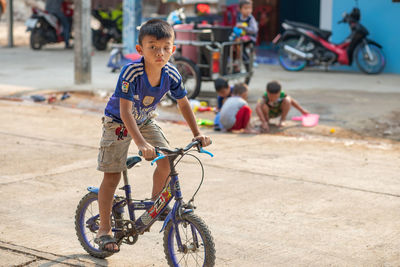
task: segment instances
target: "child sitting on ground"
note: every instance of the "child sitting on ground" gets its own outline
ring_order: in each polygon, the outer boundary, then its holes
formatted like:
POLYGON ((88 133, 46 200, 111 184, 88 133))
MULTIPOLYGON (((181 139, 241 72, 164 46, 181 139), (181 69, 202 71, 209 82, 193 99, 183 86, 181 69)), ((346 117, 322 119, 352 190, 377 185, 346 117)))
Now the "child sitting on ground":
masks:
POLYGON ((256 112, 258 116, 262 123, 261 127, 262 127, 263 132, 269 132, 269 118, 276 118, 280 116, 280 121, 277 127, 282 127, 289 111, 292 105, 304 115, 308 114, 309 112, 301 107, 299 103, 294 99, 286 95, 284 91, 281 90, 281 85, 276 81, 270 81, 267 85, 263 98, 258 101, 256 108, 256 112))
POLYGON ((220 123, 224 129, 228 131, 237 130, 244 130, 243 133, 257 133, 259 132, 251 128, 250 121, 252 111, 246 102, 248 94, 248 86, 244 83, 240 83, 233 86, 232 96, 227 99, 221 109, 220 114, 220 123))
POLYGON ((214 81, 215 89, 217 93, 217 101, 216 116, 214 120, 214 130, 219 131, 220 131, 222 127, 219 122, 220 116, 219 110, 220 111, 222 107, 224 102, 232 95, 232 87, 230 87, 227 81, 223 78, 219 78, 214 81))
POLYGON ((229 85, 226 79, 222 78, 217 78, 214 82, 215 89, 217 93, 217 111, 220 111, 224 102, 232 95, 232 89, 229 85))

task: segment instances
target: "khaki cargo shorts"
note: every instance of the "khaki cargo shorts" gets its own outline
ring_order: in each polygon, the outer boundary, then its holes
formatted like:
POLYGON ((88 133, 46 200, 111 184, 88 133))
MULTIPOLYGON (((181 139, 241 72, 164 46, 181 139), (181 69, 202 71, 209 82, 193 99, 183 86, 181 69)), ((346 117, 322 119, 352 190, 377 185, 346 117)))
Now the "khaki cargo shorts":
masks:
MULTIPOLYGON (((98 165, 97 170, 108 173, 116 173, 121 172, 127 169, 126 162, 129 146, 132 139, 124 125, 114 121, 109 117, 105 116, 102 118, 103 126, 103 132, 100 144, 98 159, 98 165)), ((153 146, 164 147, 169 147, 169 143, 161 129, 152 118, 137 126, 145 140, 153 146)))

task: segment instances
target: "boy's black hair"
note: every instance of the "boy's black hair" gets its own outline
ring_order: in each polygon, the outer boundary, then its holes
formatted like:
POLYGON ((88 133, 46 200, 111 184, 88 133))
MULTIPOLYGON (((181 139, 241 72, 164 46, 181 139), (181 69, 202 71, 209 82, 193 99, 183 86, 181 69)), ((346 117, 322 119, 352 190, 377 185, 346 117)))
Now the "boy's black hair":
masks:
POLYGON ((279 82, 275 81, 272 81, 267 84, 267 92, 274 94, 279 93, 281 90, 281 84, 280 86, 279 82))
POLYGON ((245 92, 248 91, 248 86, 244 83, 238 83, 234 85, 233 89, 232 94, 236 95, 240 95, 245 92))
POLYGON ((240 9, 245 5, 252 4, 252 1, 248 0, 240 0, 239 3, 239 9, 240 9))
POLYGON ((174 37, 174 31, 171 25, 167 22, 163 20, 157 19, 151 19, 142 25, 140 28, 138 39, 139 44, 142 45, 142 41, 144 37, 150 35, 150 36, 154 36, 157 40, 174 37))
POLYGON ((228 88, 229 88, 229 85, 226 79, 222 78, 217 78, 214 82, 215 89, 218 93, 221 89, 228 88))

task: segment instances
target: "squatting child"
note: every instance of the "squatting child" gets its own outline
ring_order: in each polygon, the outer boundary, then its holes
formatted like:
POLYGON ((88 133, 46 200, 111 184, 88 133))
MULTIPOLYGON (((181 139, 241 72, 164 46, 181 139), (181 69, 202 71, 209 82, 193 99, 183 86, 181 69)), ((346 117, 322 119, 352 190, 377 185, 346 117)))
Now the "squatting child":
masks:
POLYGON ((244 133, 258 133, 257 131, 251 128, 250 121, 252 111, 247 102, 246 102, 248 95, 248 86, 244 83, 239 83, 234 85, 233 89, 232 96, 227 99, 221 109, 220 114, 220 123, 226 131, 239 130, 243 130, 244 133))
MULTIPOLYGON (((181 76, 175 67, 168 61, 175 50, 174 41, 174 32, 172 28, 167 22, 157 19, 153 19, 146 22, 140 29, 136 49, 142 58, 122 68, 115 90, 106 107, 103 119, 103 131, 98 158, 98 170, 104 172, 104 177, 99 190, 98 196, 100 219, 99 229, 95 241, 102 250, 116 253, 120 250, 116 241, 112 236, 110 217, 114 192, 120 180, 121 172, 126 170, 126 160, 129 146, 132 139, 145 159, 150 160, 156 158, 155 146, 168 147, 169 143, 161 129, 157 124, 154 118, 154 112, 157 105, 166 93, 170 91, 173 97, 177 100, 178 106, 193 134, 194 138, 200 140, 203 146, 210 145, 210 138, 201 134, 196 123, 195 117, 186 96, 186 91, 183 85, 181 76)), ((158 161, 153 176, 152 198, 155 199, 162 189, 170 173, 168 158, 158 161)))
POLYGON ((269 122, 270 118, 275 118, 280 117, 278 128, 282 126, 292 105, 304 115, 308 114, 309 112, 301 107, 299 103, 293 98, 285 94, 281 87, 280 83, 276 81, 272 81, 267 84, 266 88, 266 92, 264 93, 263 98, 259 100, 256 106, 256 112, 262 124, 261 125, 263 132, 269 132, 269 122))

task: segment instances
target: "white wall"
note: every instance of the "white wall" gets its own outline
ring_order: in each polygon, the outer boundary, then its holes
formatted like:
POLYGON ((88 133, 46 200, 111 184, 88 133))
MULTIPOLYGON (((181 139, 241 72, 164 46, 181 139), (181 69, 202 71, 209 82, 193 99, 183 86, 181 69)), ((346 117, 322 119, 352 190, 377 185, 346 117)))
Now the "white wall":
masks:
POLYGON ((320 28, 324 29, 325 30, 332 30, 332 22, 333 4, 333 0, 321 0, 320 5, 320 28))

